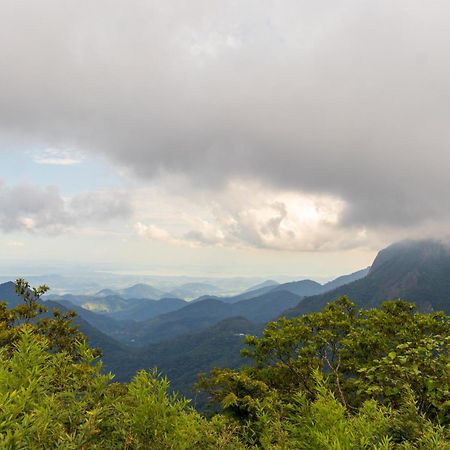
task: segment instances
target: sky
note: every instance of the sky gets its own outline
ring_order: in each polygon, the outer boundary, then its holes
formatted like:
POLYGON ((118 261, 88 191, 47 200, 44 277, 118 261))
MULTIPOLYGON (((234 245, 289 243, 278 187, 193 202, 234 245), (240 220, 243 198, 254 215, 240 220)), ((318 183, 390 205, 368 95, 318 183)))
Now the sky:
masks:
POLYGON ((327 278, 368 266, 380 248, 404 238, 447 237, 450 220, 450 59, 449 2, 406 0, 229 1, 117 0, 82 2, 71 0, 4 0, 0 1, 0 257, 0 264, 70 265, 192 275, 281 276, 327 278))

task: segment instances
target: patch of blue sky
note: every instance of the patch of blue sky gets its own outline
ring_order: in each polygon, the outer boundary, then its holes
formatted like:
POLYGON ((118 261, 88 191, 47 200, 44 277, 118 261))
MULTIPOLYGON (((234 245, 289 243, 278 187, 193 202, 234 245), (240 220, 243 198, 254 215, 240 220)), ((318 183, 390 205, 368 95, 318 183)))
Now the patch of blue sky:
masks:
POLYGON ((99 190, 117 187, 123 185, 123 180, 113 166, 101 158, 84 157, 78 161, 66 164, 58 163, 58 160, 39 160, 33 152, 14 151, 16 152, 0 153, 0 179, 9 186, 14 186, 20 184, 27 184, 43 186, 57 186, 63 195, 70 196, 80 192, 99 190))

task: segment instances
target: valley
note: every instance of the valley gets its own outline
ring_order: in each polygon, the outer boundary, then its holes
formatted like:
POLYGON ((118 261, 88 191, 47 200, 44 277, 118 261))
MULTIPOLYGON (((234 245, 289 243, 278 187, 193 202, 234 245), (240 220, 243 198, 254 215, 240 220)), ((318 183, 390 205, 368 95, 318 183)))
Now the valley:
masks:
MULTIPOLYGON (((211 284, 212 295, 203 295, 190 301, 172 296, 174 292, 186 292, 186 285, 167 294, 144 283, 117 290, 104 289, 92 295, 52 294, 44 296, 44 303, 49 309, 56 307, 63 311, 74 310, 77 314, 75 322, 94 347, 101 349, 104 370, 114 373, 118 381, 129 381, 138 370, 156 367, 164 374, 168 375, 173 389, 189 397, 193 396, 192 387, 199 372, 208 372, 215 367, 238 367, 246 362, 239 356, 245 335, 260 335, 266 323, 281 316, 293 317, 320 310, 329 302, 346 295, 360 307, 369 308, 378 306, 381 301, 392 298, 402 298, 416 302, 420 310, 427 311, 442 310, 450 312, 450 253, 447 247, 435 241, 415 241, 395 244, 379 252, 372 266, 323 284, 310 280, 303 280, 280 283, 270 281, 253 286, 234 296, 214 296, 214 288, 211 284)), ((21 301, 16 295, 14 282, 0 284, 0 297, 14 307, 21 301)), ((189 293, 200 287, 191 284, 189 293)))

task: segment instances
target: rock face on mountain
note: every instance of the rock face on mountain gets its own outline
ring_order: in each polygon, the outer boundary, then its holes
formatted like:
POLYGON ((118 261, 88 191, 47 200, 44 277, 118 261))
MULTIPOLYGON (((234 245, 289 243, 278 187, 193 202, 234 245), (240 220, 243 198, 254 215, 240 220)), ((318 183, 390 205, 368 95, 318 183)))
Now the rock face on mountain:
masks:
POLYGON ((425 311, 441 310, 450 313, 450 247, 442 242, 433 240, 422 240, 420 241, 405 241, 394 244, 379 252, 369 272, 364 278, 337 288, 324 294, 308 297, 300 301, 296 307, 286 312, 287 316, 294 316, 320 310, 323 306, 341 296, 346 295, 360 307, 369 308, 378 306, 385 300, 400 298, 408 301, 415 302, 420 310, 425 311))

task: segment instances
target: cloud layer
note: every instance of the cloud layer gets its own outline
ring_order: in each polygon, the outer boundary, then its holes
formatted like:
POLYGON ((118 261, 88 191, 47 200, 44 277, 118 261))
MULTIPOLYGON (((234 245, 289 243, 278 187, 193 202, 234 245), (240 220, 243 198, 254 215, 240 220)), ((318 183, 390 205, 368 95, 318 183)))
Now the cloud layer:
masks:
POLYGON ((92 224, 106 223, 116 219, 123 219, 130 216, 132 208, 128 195, 122 192, 112 191, 89 192, 76 195, 70 199, 64 199, 56 187, 42 187, 34 185, 19 185, 10 187, 0 182, 0 231, 7 232, 21 231, 54 234, 58 234, 92 224))
MULTIPOLYGON (((338 213, 339 227, 349 236, 359 229, 422 227, 430 221, 446 225, 449 221, 450 115, 449 2, 412 0, 285 1, 281 7, 279 1, 137 1, 99 0, 82 6, 73 0, 29 2, 22 0, 4 0, 0 12, 0 55, 4 69, 0 74, 0 128, 5 150, 35 145, 53 148, 73 148, 83 152, 103 153, 145 180, 174 173, 183 176, 195 188, 220 196, 235 179, 246 179, 273 190, 294 192, 319 198, 332 198, 346 206, 338 213)), ((213 230, 200 226, 187 233, 175 233, 176 238, 198 242, 231 242, 238 239, 259 246, 283 248, 285 240, 307 249, 298 239, 298 225, 292 226, 293 210, 277 200, 257 207, 254 214, 226 210, 215 218, 213 230)), ((67 212, 56 192, 45 190, 19 194, 23 214, 2 215, 1 227, 50 227, 53 222, 65 225, 67 212), (48 203, 39 219, 34 209, 44 196, 48 203), (34 223, 23 221, 23 217, 34 217, 34 223)), ((109 215, 100 208, 84 211, 84 199, 74 206, 83 215, 109 215)), ((110 206, 120 215, 126 207, 119 201, 110 206)), ((318 230, 337 228, 321 222, 318 230)), ((161 230, 150 228, 150 234, 161 236, 161 230)), ((15 209, 5 199, 6 209, 15 209)), ((344 242, 339 232, 335 242, 344 242)))
POLYGON ((135 226, 136 233, 144 239, 193 246, 213 246, 229 248, 252 248, 288 251, 331 251, 369 245, 369 238, 364 227, 349 226, 341 226, 341 217, 345 214, 346 206, 340 199, 330 196, 303 194, 297 192, 269 189, 260 184, 242 181, 227 184, 223 191, 212 196, 191 192, 190 201, 186 197, 169 195, 145 190, 145 200, 142 205, 155 202, 157 196, 160 203, 172 206, 165 209, 159 217, 151 209, 139 208, 139 194, 135 197, 136 210, 140 210, 139 220, 135 226), (177 213, 180 202, 184 202, 184 214, 177 213))

